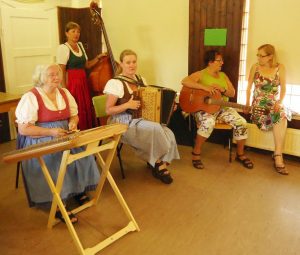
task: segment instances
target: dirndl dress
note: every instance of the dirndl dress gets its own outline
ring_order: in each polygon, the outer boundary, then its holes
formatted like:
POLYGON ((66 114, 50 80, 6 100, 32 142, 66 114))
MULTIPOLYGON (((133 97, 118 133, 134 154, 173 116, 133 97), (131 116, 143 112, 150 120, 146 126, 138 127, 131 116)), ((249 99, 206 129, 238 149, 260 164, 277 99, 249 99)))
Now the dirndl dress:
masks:
MULTIPOLYGON (((62 200, 65 201, 71 197, 86 191, 95 190, 97 186, 100 176, 96 163, 93 156, 87 156, 68 165, 61 193, 62 200)), ((44 176, 37 158, 33 158, 28 160, 22 161, 23 178, 29 204, 30 207, 35 206, 49 206, 52 201, 53 196, 44 176)), ((51 111, 46 108, 41 97, 37 91, 34 88, 32 91, 37 98, 39 106, 38 114, 39 118, 36 124, 38 126, 48 128, 62 128, 68 130, 69 106, 66 96, 62 90, 60 91, 65 101, 67 106, 64 110, 58 111, 51 111), (55 119, 52 121, 48 120, 50 119, 55 119)), ((52 153, 53 154, 44 155, 43 158, 53 180, 56 184, 63 152, 63 151, 52 153)), ((51 136, 39 137, 23 136, 19 134, 18 137, 18 147, 23 148, 44 142, 50 141, 54 138, 51 136)), ((85 150, 81 147, 80 147, 71 149, 71 154, 75 154, 85 150)))
MULTIPOLYGON (((84 130, 89 129, 93 127, 93 109, 91 97, 85 69, 86 58, 84 53, 81 57, 76 56, 70 49, 69 59, 66 66, 67 76, 67 83, 68 89, 71 93, 75 99, 78 106, 78 111, 79 121, 78 125, 80 130, 84 130)), ((78 45, 83 53, 85 51, 80 44, 78 45)))

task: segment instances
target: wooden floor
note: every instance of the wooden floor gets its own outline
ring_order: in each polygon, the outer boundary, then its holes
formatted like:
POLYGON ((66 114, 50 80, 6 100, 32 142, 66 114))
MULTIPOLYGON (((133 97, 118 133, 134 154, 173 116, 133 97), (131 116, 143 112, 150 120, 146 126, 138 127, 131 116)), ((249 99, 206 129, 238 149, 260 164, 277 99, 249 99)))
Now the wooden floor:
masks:
MULTIPOLYGON (((174 184, 166 185, 153 178, 145 163, 135 157, 131 148, 125 146, 122 151, 127 178, 123 181, 120 176, 118 162, 114 160, 111 172, 142 231, 129 233, 99 253, 105 255, 222 255, 295 255, 300 253, 300 159, 292 159, 285 161, 290 172, 290 176, 281 176, 274 171, 270 153, 260 153, 249 150, 248 154, 255 163, 254 170, 246 170, 237 162, 228 163, 228 151, 220 145, 207 143, 203 154, 204 170, 195 170, 191 164, 191 147, 179 146, 181 159, 170 166, 174 179, 174 184)), ((7 255, 74 255, 78 253, 65 225, 61 223, 49 231, 46 226, 48 216, 46 212, 28 207, 22 181, 18 190, 14 188, 16 166, 0 163, 0 254, 7 255)), ((85 248, 91 246, 127 225, 127 220, 110 187, 106 185, 98 205, 78 214, 79 222, 75 227, 85 248)), ((14 149, 14 142, 0 144, 0 153, 14 149)))

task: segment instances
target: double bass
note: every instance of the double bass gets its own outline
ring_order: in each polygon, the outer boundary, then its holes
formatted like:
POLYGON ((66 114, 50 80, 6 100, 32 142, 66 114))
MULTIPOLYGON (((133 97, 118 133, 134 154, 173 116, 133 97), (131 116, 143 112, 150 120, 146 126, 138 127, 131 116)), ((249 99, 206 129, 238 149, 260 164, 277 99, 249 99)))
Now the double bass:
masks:
POLYGON ((119 69, 119 66, 115 60, 113 54, 108 38, 106 30, 100 13, 99 8, 96 2, 92 1, 90 5, 90 9, 92 17, 94 24, 99 26, 103 33, 104 38, 107 50, 107 55, 102 57, 99 61, 93 68, 89 75, 89 82, 94 93, 98 95, 103 94, 103 90, 108 80, 114 77, 117 73, 119 69))

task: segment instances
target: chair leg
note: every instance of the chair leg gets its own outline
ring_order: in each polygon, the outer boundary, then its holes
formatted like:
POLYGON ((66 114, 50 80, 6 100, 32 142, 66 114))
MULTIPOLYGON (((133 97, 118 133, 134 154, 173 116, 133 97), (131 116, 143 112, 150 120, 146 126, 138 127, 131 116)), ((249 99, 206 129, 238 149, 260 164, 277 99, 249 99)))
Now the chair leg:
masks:
POLYGON ((117 156, 119 161, 120 167, 122 178, 123 179, 125 179, 124 169, 123 167, 121 155, 121 151, 123 144, 124 143, 120 143, 117 147, 117 156))
POLYGON ((21 163, 20 160, 17 164, 17 170, 16 175, 15 186, 16 190, 18 188, 19 180, 19 176, 21 168, 21 163))
POLYGON ((231 128, 229 138, 229 161, 231 164, 232 160, 232 143, 233 135, 233 131, 231 128))

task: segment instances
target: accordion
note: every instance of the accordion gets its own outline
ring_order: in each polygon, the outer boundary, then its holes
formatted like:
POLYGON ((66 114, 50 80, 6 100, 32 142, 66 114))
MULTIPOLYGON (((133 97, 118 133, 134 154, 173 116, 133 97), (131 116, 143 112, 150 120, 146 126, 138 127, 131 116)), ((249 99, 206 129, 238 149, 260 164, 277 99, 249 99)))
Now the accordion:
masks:
POLYGON ((141 101, 141 108, 133 113, 133 118, 142 118, 151 121, 160 123, 164 125, 168 125, 171 116, 173 112, 175 101, 176 95, 176 91, 168 88, 152 85, 144 87, 140 87, 135 93, 135 98, 141 101))

